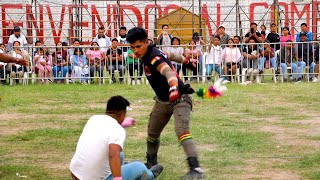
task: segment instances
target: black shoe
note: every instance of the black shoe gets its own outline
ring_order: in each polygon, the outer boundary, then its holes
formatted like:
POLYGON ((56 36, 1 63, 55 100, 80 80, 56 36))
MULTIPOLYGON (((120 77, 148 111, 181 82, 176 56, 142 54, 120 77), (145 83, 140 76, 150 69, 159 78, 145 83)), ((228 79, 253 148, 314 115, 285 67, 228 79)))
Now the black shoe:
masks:
POLYGON ((191 180, 198 179, 202 179, 204 178, 204 174, 203 170, 199 167, 197 168, 196 168, 192 170, 189 171, 186 175, 181 177, 181 180, 191 180))
POLYGON ((157 165, 158 164, 157 159, 157 154, 151 155, 147 153, 146 155, 147 163, 146 161, 145 166, 149 169, 153 166, 157 165))
POLYGON ((300 78, 298 78, 296 82, 297 83, 299 83, 303 80, 300 78))
POLYGON ((286 82, 289 80, 286 78, 284 78, 283 81, 286 82))
POLYGON ((150 168, 150 171, 153 173, 154 177, 155 178, 159 176, 163 170, 164 168, 162 165, 158 164, 153 166, 150 168))
POLYGON ((259 70, 259 73, 260 75, 263 74, 263 70, 259 70))

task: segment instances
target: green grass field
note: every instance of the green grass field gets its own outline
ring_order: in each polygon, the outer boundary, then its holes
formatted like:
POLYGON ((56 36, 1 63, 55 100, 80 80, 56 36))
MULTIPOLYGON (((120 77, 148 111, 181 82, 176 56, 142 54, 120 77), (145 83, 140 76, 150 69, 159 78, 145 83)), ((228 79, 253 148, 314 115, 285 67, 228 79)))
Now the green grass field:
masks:
MULTIPOLYGON (((297 84, 285 83, 279 84, 267 83, 269 84, 243 86, 236 84, 227 84, 228 90, 223 97, 212 100, 201 99, 193 95, 194 104, 191 119, 191 133, 198 146, 200 162, 206 173, 206 179, 320 179, 320 83, 303 83, 297 84)), ((70 179, 68 167, 83 127, 89 117, 95 114, 104 114, 107 99, 114 95, 121 95, 127 98, 131 103, 133 110, 128 112, 128 116, 134 117, 137 121, 137 126, 126 129, 127 137, 124 150, 126 161, 135 160, 144 161, 146 146, 145 142, 148 117, 153 105, 154 91, 147 85, 136 86, 120 85, 89 85, 85 86, 76 84, 64 85, 52 85, 6 86, 0 86, 0 179, 23 179, 15 174, 17 173, 30 179, 70 179)), ((165 168, 158 180, 176 180, 187 171, 186 158, 174 135, 173 118, 163 132, 161 138, 161 145, 159 153, 159 161, 165 168)), ((193 88, 206 87, 209 85, 194 85, 193 88)))

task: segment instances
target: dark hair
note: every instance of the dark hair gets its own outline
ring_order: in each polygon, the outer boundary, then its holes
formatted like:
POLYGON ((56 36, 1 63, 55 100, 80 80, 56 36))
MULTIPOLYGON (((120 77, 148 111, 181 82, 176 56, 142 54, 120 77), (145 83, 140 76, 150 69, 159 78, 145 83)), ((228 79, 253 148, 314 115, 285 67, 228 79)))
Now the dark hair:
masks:
POLYGON ((269 43, 271 42, 267 39, 264 39, 263 43, 269 43))
POLYGON ((12 44, 13 46, 16 42, 20 43, 18 44, 21 45, 20 41, 14 41, 12 44))
POLYGON ((215 35, 211 37, 216 38, 220 40, 220 36, 219 35, 215 35))
MULTIPOLYGON (((58 46, 57 48, 58 43, 61 43, 62 46, 62 42, 60 41, 59 41, 55 44, 56 46, 56 51, 58 50, 58 46)), ((60 47, 61 49, 63 48, 61 47, 60 47)))
POLYGON ((196 41, 192 39, 189 41, 189 45, 192 43, 190 42, 194 42, 196 45, 196 41))
POLYGON ((181 42, 179 38, 177 37, 173 37, 171 41, 171 45, 173 45, 173 42, 175 39, 178 40, 178 44, 180 45, 180 41, 181 42))
POLYGON ((94 41, 92 41, 91 44, 92 47, 94 42, 95 44, 96 42, 97 46, 99 46, 98 42, 94 41))
POLYGON ((163 24, 165 25, 162 25, 162 30, 165 26, 169 27, 167 24, 163 24))
POLYGON ((2 45, 6 45, 4 43, 0 43, 0 47, 2 45))
POLYGON ((240 41, 241 41, 241 37, 237 35, 236 34, 233 38, 237 37, 239 40, 240 41))
POLYGON ((115 113, 121 111, 125 111, 130 104, 128 100, 121 96, 114 96, 112 97, 108 100, 106 109, 106 113, 108 112, 115 113))
POLYGON ((302 24, 299 26, 303 26, 303 25, 307 27, 307 24, 305 23, 301 23, 302 24))
POLYGON ((249 43, 250 40, 254 40, 256 43, 256 39, 252 37, 248 40, 249 43))
POLYGON ((66 42, 62 42, 62 46, 68 46, 68 43, 66 42))
POLYGON ((75 39, 74 38, 73 43, 78 42, 80 43, 80 40, 79 39, 75 39))
POLYGON ((271 23, 270 26, 271 28, 274 24, 275 27, 277 25, 275 23, 271 23))
POLYGON ((266 27, 263 23, 261 26, 263 26, 266 30, 266 27))
POLYGON ((81 56, 82 54, 83 56, 83 53, 82 48, 75 48, 74 53, 74 55, 77 55, 78 50, 79 51, 81 56))
POLYGON ((128 29, 124 26, 122 26, 121 25, 120 30, 126 30, 128 29))
POLYGON ((104 30, 104 27, 99 27, 98 30, 104 30))
POLYGON ((39 40, 38 39, 35 43, 35 47, 37 43, 41 43, 41 44, 43 43, 39 40))
POLYGON ((111 41, 111 42, 116 41, 118 42, 118 39, 117 38, 113 38, 111 41))
POLYGON ((141 41, 145 41, 147 38, 147 34, 145 30, 145 29, 139 27, 135 27, 131 29, 130 29, 127 34, 126 39, 129 43, 133 43, 139 40, 141 41))
POLYGON ((253 22, 249 25, 251 26, 252 25, 256 25, 256 26, 258 25, 254 22, 253 22))
POLYGON ((289 31, 288 34, 291 35, 289 28, 289 27, 286 26, 282 28, 282 32, 285 28, 286 29, 289 31))
POLYGON ((292 42, 292 40, 286 40, 286 42, 292 42))

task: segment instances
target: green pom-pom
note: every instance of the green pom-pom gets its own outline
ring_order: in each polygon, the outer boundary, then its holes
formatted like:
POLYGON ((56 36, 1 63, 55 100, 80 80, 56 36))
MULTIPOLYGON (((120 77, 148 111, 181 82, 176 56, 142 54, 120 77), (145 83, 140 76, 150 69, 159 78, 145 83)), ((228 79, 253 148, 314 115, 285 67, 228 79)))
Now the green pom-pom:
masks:
POLYGON ((204 97, 204 93, 203 88, 199 88, 199 90, 198 88, 196 92, 197 96, 204 98, 202 97, 204 97))

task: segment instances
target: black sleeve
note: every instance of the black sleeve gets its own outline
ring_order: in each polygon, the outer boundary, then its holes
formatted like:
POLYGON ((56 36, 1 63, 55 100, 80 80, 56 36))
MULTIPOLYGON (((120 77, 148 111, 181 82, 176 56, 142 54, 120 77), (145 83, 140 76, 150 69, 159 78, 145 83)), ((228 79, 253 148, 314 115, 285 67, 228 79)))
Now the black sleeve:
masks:
POLYGON ((122 55, 122 51, 119 47, 117 50, 117 53, 120 55, 122 55))
POLYGON ((248 32, 245 36, 245 37, 249 37, 249 33, 248 32))
POLYGON ((320 62, 319 61, 319 47, 320 49, 319 45, 317 48, 316 46, 316 49, 314 53, 314 55, 316 63, 320 62))
POLYGON ((106 53, 106 55, 111 55, 111 50, 109 48, 106 53))

